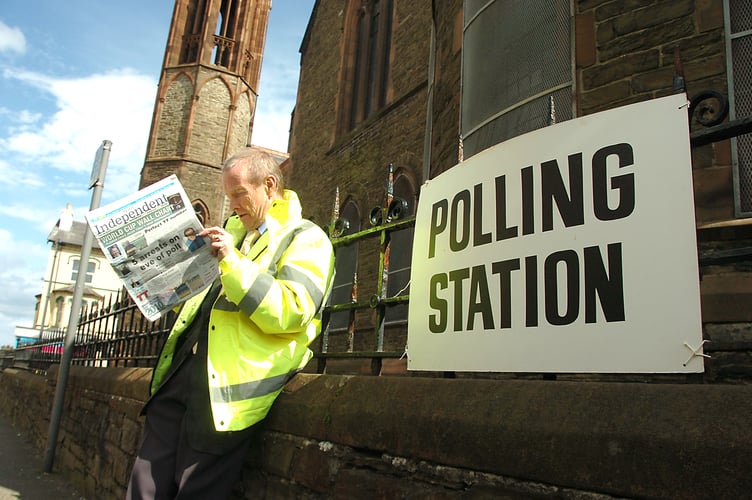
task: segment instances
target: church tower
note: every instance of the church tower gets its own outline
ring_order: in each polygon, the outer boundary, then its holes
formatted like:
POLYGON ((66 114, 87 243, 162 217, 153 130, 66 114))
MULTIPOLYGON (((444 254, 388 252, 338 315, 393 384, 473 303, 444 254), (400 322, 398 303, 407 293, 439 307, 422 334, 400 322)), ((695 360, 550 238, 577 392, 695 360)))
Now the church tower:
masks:
POLYGON ((221 165, 226 158, 249 144, 256 104, 262 57, 272 0, 176 0, 166 47, 144 165, 141 174, 140 189, 174 173, 178 176, 204 225, 220 225, 227 216, 221 182, 221 165))

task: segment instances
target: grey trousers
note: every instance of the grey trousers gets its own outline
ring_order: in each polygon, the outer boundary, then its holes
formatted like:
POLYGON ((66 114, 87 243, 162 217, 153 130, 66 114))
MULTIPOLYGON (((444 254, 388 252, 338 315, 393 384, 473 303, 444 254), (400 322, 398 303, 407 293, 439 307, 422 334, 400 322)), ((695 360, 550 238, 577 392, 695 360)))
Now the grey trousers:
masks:
POLYGON ((195 360, 189 359, 181 366, 150 400, 147 410, 142 443, 133 467, 126 495, 126 500, 147 499, 151 500, 176 499, 223 499, 229 497, 240 475, 251 441, 247 438, 241 439, 236 446, 222 454, 214 454, 197 451, 190 446, 186 432, 186 411, 189 392, 195 388, 191 383, 190 365, 195 360))

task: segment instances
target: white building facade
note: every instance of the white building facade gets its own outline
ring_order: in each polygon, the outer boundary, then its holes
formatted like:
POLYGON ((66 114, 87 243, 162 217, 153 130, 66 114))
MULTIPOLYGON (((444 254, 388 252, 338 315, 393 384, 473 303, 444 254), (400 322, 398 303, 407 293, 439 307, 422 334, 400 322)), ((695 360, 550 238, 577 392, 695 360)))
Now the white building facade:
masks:
POLYGON ((110 301, 121 290, 121 281, 94 240, 88 262, 83 266, 80 258, 84 237, 88 229, 86 223, 73 220, 73 214, 69 203, 47 237, 51 246, 44 278, 43 290, 37 296, 33 327, 16 327, 16 346, 36 341, 43 332, 52 330, 62 332, 68 327, 75 285, 79 271, 86 274, 82 306, 82 311, 91 312, 97 310, 110 301))

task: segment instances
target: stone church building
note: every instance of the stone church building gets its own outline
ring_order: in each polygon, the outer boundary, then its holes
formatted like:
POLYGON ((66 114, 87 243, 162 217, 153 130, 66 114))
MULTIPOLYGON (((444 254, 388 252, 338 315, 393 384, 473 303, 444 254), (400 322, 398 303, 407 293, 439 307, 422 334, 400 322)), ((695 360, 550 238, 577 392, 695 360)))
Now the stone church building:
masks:
MULTIPOLYGON (((228 216, 221 185, 221 165, 227 157, 250 144, 271 0, 248 1, 206 0, 195 1, 177 0, 175 6, 168 36, 144 165, 141 175, 141 188, 174 173, 179 177, 201 221, 206 225, 221 224, 228 216)), ((288 157, 285 153, 271 152, 282 162, 288 157)))
MULTIPOLYGON (((422 184, 491 145, 550 124, 684 91, 692 102, 691 133, 696 227, 702 279, 700 284, 706 348, 713 356, 706 360, 706 380, 749 379, 752 367, 746 360, 752 345, 751 281, 747 266, 752 225, 752 141, 743 131, 752 111, 749 44, 752 13, 747 3, 736 0, 665 1, 638 5, 617 0, 565 0, 510 3, 505 2, 365 0, 319 0, 315 4, 301 48, 301 68, 297 102, 292 122, 288 177, 293 188, 298 190, 308 216, 323 225, 330 224, 336 194, 338 216, 348 221, 347 235, 371 228, 372 208, 384 205, 387 178, 392 178, 394 196, 407 200, 407 212, 413 215, 422 184), (736 129, 737 135, 714 136, 725 129, 736 129)), ((336 298, 345 302, 355 282, 361 301, 377 292, 379 244, 354 249, 339 248, 336 298)), ((391 256, 410 255, 411 237, 391 242, 391 256)), ((383 349, 397 355, 404 348, 404 334, 396 332, 383 349)), ((355 331, 370 331, 377 320, 366 312, 356 318, 355 331)), ((388 290, 390 297, 409 282, 409 277, 388 290)), ((375 349, 372 340, 362 342, 361 350, 375 349)), ((409 267, 409 258, 392 268, 409 267)))
MULTIPOLYGON (((752 108, 749 98, 749 9, 738 0, 664 1, 652 6, 629 6, 618 0, 563 0, 507 5, 503 2, 366 0, 316 0, 300 50, 300 79, 287 153, 278 153, 290 187, 299 192, 306 216, 331 231, 337 218, 347 224, 336 236, 349 236, 378 226, 393 200, 399 200, 401 217, 414 216, 422 184, 490 146, 537 128, 602 111, 685 91, 693 106, 691 118, 694 192, 704 327, 713 360, 707 360, 708 380, 745 377, 750 375, 749 363, 741 362, 749 353, 752 285, 743 261, 748 254, 752 205, 752 148, 743 128, 752 108)), ((145 185, 176 172, 205 223, 221 223, 228 215, 221 190, 220 167, 223 160, 248 143, 252 128, 270 1, 177 0, 171 24, 141 183, 145 185)), ((366 302, 380 296, 409 295, 412 227, 390 234, 389 241, 337 246, 337 279, 332 304, 366 302), (379 257, 389 256, 389 265, 379 267, 379 257)), ((407 309, 406 305, 382 316, 361 308, 353 315, 333 313, 329 343, 336 349, 383 353, 404 374, 406 363, 395 361, 405 348, 407 309), (375 341, 367 332, 384 326, 393 332, 375 341)), ((366 361, 331 361, 330 371, 340 362, 344 371, 367 372, 366 361)))
MULTIPOLYGON (((289 186, 300 194, 305 216, 329 230, 337 253, 337 272, 328 327, 314 346, 317 358, 290 382, 271 410, 245 468, 237 498, 745 498, 750 494, 752 343, 752 72, 752 9, 748 0, 528 0, 316 0, 300 49, 300 77, 287 152, 278 154, 289 186), (681 93, 687 94, 702 336, 701 354, 705 372, 628 373, 411 371, 407 369, 407 301, 410 297, 414 214, 427 183, 491 147, 531 131, 627 105, 681 93)), ((176 172, 204 223, 219 224, 227 215, 219 177, 223 160, 247 144, 252 131, 260 67, 271 0, 176 0, 142 176, 142 187, 176 172)), ((63 446, 64 468, 94 496, 121 498, 142 422, 139 413, 152 370, 143 364, 114 368, 77 367, 63 446)), ((45 383, 5 371, 0 373, 0 396, 22 389, 46 404, 45 383)), ((27 402, 8 409, 38 425, 40 414, 27 402)), ((664 200, 670 205, 676 194, 668 189, 664 200)), ((655 325, 651 335, 662 336, 662 325, 655 325)), ((667 223, 662 238, 676 230, 667 223)))

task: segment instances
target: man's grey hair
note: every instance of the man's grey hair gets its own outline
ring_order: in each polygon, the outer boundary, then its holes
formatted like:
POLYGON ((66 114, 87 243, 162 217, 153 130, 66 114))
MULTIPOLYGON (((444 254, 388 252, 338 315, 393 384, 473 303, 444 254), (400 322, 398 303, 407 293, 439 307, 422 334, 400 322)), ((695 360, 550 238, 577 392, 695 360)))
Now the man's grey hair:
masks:
POLYGON ((278 161, 269 153, 261 149, 251 148, 246 148, 233 155, 224 162, 223 167, 223 173, 236 167, 245 169, 250 181, 256 184, 260 184, 267 175, 271 175, 275 177, 277 181, 277 191, 280 192, 284 189, 284 180, 278 161))

